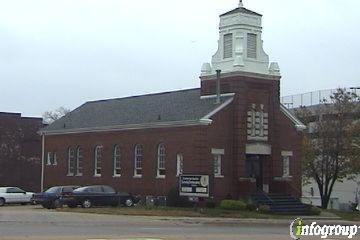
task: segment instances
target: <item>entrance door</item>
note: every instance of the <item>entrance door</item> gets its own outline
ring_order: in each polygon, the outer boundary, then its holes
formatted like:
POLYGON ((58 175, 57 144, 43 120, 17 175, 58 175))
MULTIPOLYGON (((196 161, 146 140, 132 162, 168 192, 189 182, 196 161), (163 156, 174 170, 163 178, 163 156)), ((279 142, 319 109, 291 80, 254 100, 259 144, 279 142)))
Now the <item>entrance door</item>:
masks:
POLYGON ((258 190, 263 190, 263 160, 261 156, 262 155, 246 155, 246 171, 247 177, 255 178, 256 180, 256 186, 258 190))

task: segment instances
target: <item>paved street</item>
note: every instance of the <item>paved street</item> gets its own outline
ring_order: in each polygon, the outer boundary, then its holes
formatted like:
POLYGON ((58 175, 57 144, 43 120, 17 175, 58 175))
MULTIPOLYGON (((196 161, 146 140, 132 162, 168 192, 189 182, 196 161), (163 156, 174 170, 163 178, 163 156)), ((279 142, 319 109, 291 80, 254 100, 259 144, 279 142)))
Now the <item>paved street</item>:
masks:
POLYGON ((74 213, 57 212, 53 210, 47 210, 37 206, 6 206, 0 208, 0 239, 40 239, 106 239, 207 239, 235 239, 249 239, 253 240, 262 239, 289 239, 289 225, 283 224, 229 223, 224 223, 215 221, 205 222, 198 219, 165 218, 122 216, 102 215, 74 213))
POLYGON ((37 206, 5 206, 0 209, 0 233, 1 239, 119 239, 142 238, 179 239, 251 239, 288 239, 288 226, 268 226, 249 224, 244 224, 241 226, 228 224, 210 223, 204 224, 197 220, 153 218, 149 217, 117 216, 86 214, 55 212, 57 211, 43 209, 37 206))

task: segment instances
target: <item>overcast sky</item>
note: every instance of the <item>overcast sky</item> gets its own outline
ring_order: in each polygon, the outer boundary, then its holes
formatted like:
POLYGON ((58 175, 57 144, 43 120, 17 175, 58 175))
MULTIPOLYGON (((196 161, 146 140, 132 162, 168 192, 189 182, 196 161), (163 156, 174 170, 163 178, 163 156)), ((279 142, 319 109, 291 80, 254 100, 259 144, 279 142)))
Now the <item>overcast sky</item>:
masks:
MULTIPOLYGON (((44 111, 55 109, 62 106, 72 109, 82 104, 86 101, 197 87, 199 87, 199 76, 202 63, 210 61, 217 48, 219 15, 238 6, 238 0, 60 0, 56 1, 44 0, 0 0, 0 78, 1 84, 0 111, 19 112, 26 116, 40 116, 44 111)), ((359 29, 360 17, 360 0, 244 0, 245 7, 263 14, 263 31, 264 49, 269 55, 271 61, 278 61, 281 69, 281 95, 287 95, 322 89, 356 86, 360 86, 360 33, 359 29)))

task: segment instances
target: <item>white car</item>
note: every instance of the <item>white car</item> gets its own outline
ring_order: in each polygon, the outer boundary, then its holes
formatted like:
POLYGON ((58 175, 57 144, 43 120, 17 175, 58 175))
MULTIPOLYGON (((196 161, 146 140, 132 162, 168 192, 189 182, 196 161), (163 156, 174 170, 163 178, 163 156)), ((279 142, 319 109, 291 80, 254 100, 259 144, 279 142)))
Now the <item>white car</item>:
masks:
POLYGON ((27 192, 17 187, 0 187, 0 206, 3 206, 4 204, 11 203, 18 203, 23 204, 32 203, 33 201, 33 197, 34 193, 32 192, 27 192))

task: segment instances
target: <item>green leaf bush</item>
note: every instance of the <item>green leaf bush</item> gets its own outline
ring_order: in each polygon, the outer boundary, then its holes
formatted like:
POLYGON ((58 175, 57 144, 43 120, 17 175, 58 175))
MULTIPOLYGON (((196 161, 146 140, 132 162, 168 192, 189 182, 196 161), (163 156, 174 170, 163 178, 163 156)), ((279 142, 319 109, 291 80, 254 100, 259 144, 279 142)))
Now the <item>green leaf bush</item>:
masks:
POLYGON ((220 208, 222 209, 231 210, 246 210, 246 206, 247 206, 245 202, 238 200, 222 200, 220 204, 220 208))

